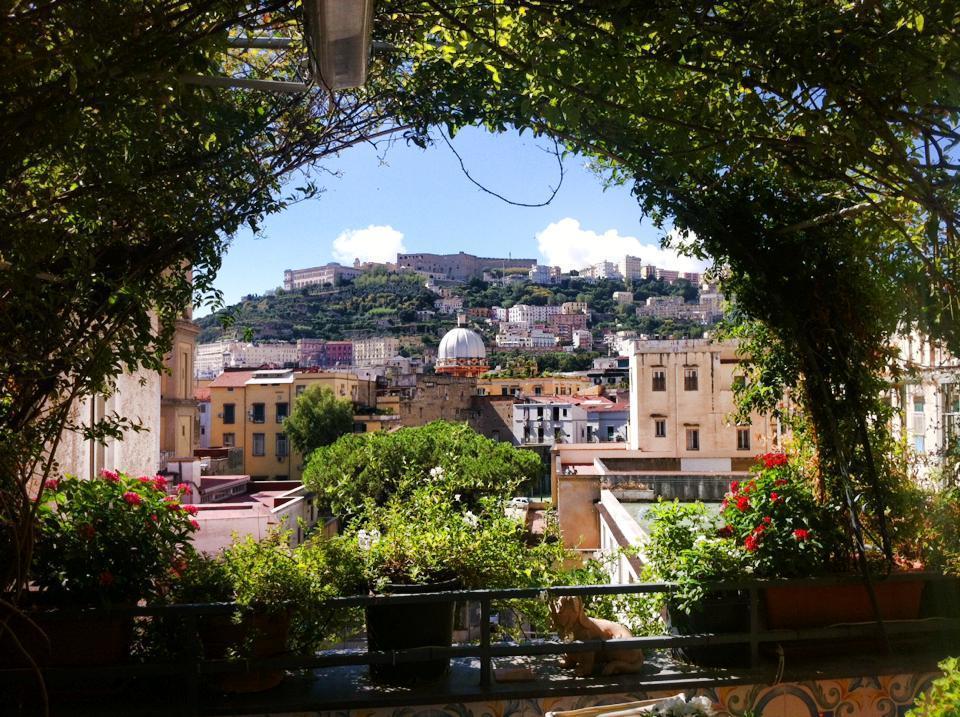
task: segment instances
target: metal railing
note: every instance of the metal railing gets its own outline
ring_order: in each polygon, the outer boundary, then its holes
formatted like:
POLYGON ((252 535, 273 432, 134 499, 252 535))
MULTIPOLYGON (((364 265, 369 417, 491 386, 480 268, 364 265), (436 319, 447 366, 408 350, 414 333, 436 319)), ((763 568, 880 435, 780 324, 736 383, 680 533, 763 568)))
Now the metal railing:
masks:
MULTIPOLYGON (((863 580, 855 576, 710 584, 709 590, 714 593, 737 592, 748 595, 749 631, 728 633, 668 634, 602 641, 546 642, 523 644, 492 641, 491 620, 495 606, 502 601, 545 598, 564 595, 587 596, 630 595, 672 592, 677 587, 669 583, 650 583, 477 590, 458 590, 430 593, 357 596, 333 598, 326 604, 343 609, 385 604, 478 603, 480 608, 480 644, 461 644, 381 651, 327 651, 312 655, 290 655, 260 659, 203 659, 198 656, 171 663, 131 664, 102 667, 43 668, 44 675, 55 680, 68 675, 99 676, 177 675, 180 695, 198 711, 203 676, 261 670, 314 670, 337 667, 417 662, 442 658, 475 658, 479 660, 477 691, 482 694, 494 690, 493 667, 494 658, 546 656, 586 652, 606 653, 631 649, 654 650, 741 644, 749 646, 749 669, 729 671, 714 669, 689 674, 714 680, 714 684, 760 678, 771 679, 770 670, 758 672, 762 666, 761 645, 770 644, 871 640, 870 652, 876 652, 877 639, 925 636, 932 647, 936 636, 953 635, 951 645, 960 644, 960 616, 955 596, 951 605, 935 607, 934 614, 919 619, 842 624, 806 629, 765 629, 762 608, 763 591, 771 586, 792 587, 863 584, 863 580)), ((209 616, 231 614, 240 608, 232 602, 97 609, 73 609, 58 611, 62 619, 73 620, 106 613, 136 617, 178 618, 188 634, 197 636, 200 621, 209 616)), ((893 574, 884 581, 923 580, 929 585, 952 581, 956 595, 960 594, 957 579, 933 574, 893 574)), ((647 675, 626 675, 619 684, 633 690, 666 685, 665 680, 647 675)), ((32 668, 0 669, 0 686, 36 673, 32 668)), ((555 689, 544 683, 531 683, 528 690, 549 694, 555 689)), ((571 678, 566 684, 589 685, 589 678, 571 678)))

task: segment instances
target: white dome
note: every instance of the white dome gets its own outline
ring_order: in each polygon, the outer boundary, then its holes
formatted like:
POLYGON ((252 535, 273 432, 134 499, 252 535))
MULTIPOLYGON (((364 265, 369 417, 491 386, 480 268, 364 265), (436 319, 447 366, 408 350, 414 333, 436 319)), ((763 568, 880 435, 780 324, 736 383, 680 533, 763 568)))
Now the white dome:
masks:
POLYGON ((462 359, 486 359, 486 350, 482 339, 477 333, 469 329, 459 327, 451 330, 444 335, 439 344, 437 355, 438 361, 444 361, 462 359))

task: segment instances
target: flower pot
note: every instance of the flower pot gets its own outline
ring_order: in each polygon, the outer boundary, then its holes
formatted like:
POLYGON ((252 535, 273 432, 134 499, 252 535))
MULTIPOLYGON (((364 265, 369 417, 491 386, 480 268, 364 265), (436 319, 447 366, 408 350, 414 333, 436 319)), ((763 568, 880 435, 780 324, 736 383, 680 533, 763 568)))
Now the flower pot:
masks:
MULTIPOLYGON (((673 607, 668 603, 666 620, 669 633, 676 635, 739 633, 750 632, 749 597, 747 592, 709 593, 700 604, 687 613, 673 607)), ((750 650, 748 644, 725 644, 721 645, 687 646, 674 649, 673 653, 676 658, 689 663, 710 667, 740 667, 750 665, 750 650)))
POLYGON ((39 667, 103 666, 122 664, 128 660, 134 622, 129 616, 106 613, 66 615, 56 610, 38 610, 27 606, 24 614, 4 612, 3 618, 9 616, 8 626, 22 647, 17 648, 12 637, 6 633, 0 635, 0 668, 31 667, 31 660, 39 667))
MULTIPOLYGON (((226 659, 233 654, 250 659, 263 659, 283 656, 287 651, 287 643, 290 627, 290 612, 272 613, 255 611, 245 614, 238 623, 229 615, 208 616, 199 622, 198 631, 205 659, 210 660, 226 659)), ((284 671, 259 669, 245 672, 231 672, 211 675, 211 684, 224 692, 237 693, 259 692, 278 686, 284 677, 284 671)))
MULTIPOLYGON (((838 585, 826 585, 774 586, 765 589, 767 628, 772 629, 797 629, 821 627, 842 623, 870 622, 877 619, 866 587, 862 582, 838 585)), ((884 620, 916 619, 919 615, 921 599, 924 588, 924 580, 919 576, 913 580, 877 581, 874 586, 880 617, 884 620)))
MULTIPOLYGON (((369 605, 365 609, 366 618, 368 650, 373 651, 388 651, 433 646, 450 647, 452 643, 455 601, 439 602, 369 605)), ((370 676, 376 682, 391 684, 405 684, 435 680, 445 676, 449 668, 449 657, 424 661, 370 665, 370 676)), ((455 589, 456 581, 426 585, 390 585, 385 592, 392 593, 420 594, 455 589)))

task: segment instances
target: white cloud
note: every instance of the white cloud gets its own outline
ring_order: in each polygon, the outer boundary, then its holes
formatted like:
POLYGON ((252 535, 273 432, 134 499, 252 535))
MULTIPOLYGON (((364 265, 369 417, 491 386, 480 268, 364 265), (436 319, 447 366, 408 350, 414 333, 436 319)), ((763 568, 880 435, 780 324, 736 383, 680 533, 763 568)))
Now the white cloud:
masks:
POLYGON ((332 250, 333 257, 340 262, 351 266, 357 257, 362 261, 385 262, 395 262, 397 253, 405 253, 406 249, 403 242, 404 234, 387 225, 371 225, 365 228, 346 230, 334 239, 332 250))
POLYGON ((565 272, 574 269, 579 270, 604 260, 620 263, 626 255, 640 257, 645 264, 651 264, 662 268, 683 271, 702 271, 708 264, 694 258, 679 256, 673 249, 663 249, 657 244, 642 243, 637 237, 621 235, 616 229, 610 229, 601 234, 582 227, 579 221, 569 217, 550 224, 536 235, 539 250, 545 265, 560 266, 565 272))

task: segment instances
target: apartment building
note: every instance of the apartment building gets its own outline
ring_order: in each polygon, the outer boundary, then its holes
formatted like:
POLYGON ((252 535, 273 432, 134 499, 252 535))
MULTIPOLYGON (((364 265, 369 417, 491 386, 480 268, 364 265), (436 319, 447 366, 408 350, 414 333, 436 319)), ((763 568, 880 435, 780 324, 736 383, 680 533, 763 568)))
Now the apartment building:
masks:
POLYGON ((737 341, 715 342, 700 339, 692 340, 636 342, 630 360, 630 418, 629 441, 631 449, 655 456, 688 458, 725 459, 748 457, 774 449, 779 443, 779 426, 766 417, 754 413, 746 423, 739 425, 731 419, 735 407, 733 384, 742 360, 737 354, 737 341))
POLYGON ((498 333, 495 340, 498 348, 510 350, 517 349, 523 349, 535 351, 549 351, 555 349, 559 342, 557 336, 552 333, 548 333, 538 329, 532 329, 526 332, 504 333, 498 333))
POLYGON ((266 365, 283 366, 297 366, 299 359, 298 345, 293 342, 245 342, 237 340, 226 340, 196 345, 194 363, 195 377, 200 378, 213 378, 228 368, 255 368, 266 365))
POLYGON ((353 341, 353 365, 357 367, 371 367, 383 365, 391 358, 398 354, 400 347, 400 340, 394 337, 373 337, 353 341))
POLYGON ((297 343, 298 365, 302 367, 344 367, 351 366, 353 362, 353 341, 328 341, 320 339, 299 339, 297 343))
POLYGON ((589 377, 583 376, 545 376, 529 378, 481 377, 476 380, 476 393, 480 396, 507 396, 522 397, 559 396, 596 396, 598 392, 589 377))
POLYGON ((634 294, 630 291, 618 291, 613 293, 612 297, 614 302, 622 305, 634 303, 634 294))
POLYGON ((350 400, 357 406, 376 406, 376 381, 365 380, 348 373, 301 371, 288 369, 226 371, 210 383, 210 446, 242 447, 244 460, 243 472, 257 479, 300 479, 302 472, 302 459, 291 447, 283 425, 298 397, 310 386, 318 385, 330 389, 336 397, 350 400))
POLYGON ((509 309, 507 313, 507 320, 512 323, 542 324, 546 323, 549 317, 561 314, 561 307, 557 306, 537 306, 533 305, 517 304, 509 309))
POLYGON ((438 313, 447 315, 451 314, 455 314, 463 309, 464 303, 462 297, 451 297, 438 299, 434 303, 434 307, 438 313))
POLYGON ((642 277, 643 262, 641 258, 628 255, 626 255, 620 267, 621 273, 625 281, 631 281, 641 279, 642 277))
POLYGON ((574 349, 592 350, 593 346, 593 336, 592 332, 586 329, 577 329, 572 332, 571 340, 574 349))
POLYGON ((661 281, 671 284, 676 282, 680 277, 679 271, 656 268, 656 278, 661 281))
POLYGON ((587 442, 587 411, 574 402, 555 397, 531 398, 526 402, 513 404, 513 434, 515 442, 519 445, 550 445, 566 443, 580 443, 587 442))
POLYGON ((345 280, 351 280, 363 274, 362 269, 343 266, 337 263, 329 263, 322 266, 293 270, 284 270, 284 289, 289 291, 313 285, 337 286, 345 280))
POLYGON ((194 448, 199 446, 200 432, 198 405, 194 395, 196 338, 199 334, 199 328, 188 316, 176 321, 171 353, 166 358, 165 363, 168 371, 160 375, 160 460, 162 466, 166 458, 179 458, 192 457, 194 448))
POLYGON ((589 305, 585 302, 565 302, 561 304, 560 310, 561 309, 560 313, 564 315, 589 314, 589 305))

